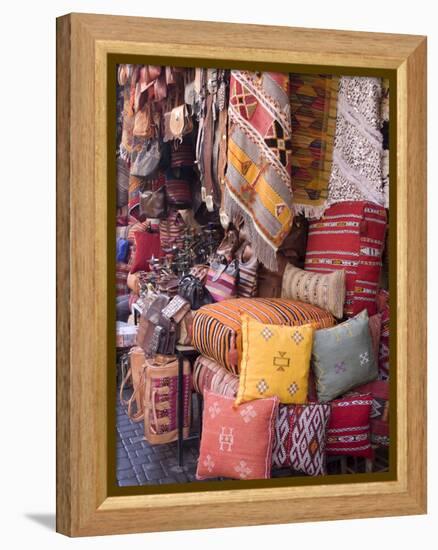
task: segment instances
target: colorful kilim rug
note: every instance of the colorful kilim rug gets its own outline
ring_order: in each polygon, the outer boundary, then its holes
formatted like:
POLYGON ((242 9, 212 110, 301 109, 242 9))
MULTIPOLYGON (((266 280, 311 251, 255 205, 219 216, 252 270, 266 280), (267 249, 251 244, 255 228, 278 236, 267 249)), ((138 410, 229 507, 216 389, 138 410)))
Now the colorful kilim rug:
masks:
POLYGON ((320 217, 323 213, 326 205, 332 160, 333 145, 336 125, 336 115, 338 84, 339 78, 333 75, 317 75, 290 73, 290 96, 292 131, 292 173, 293 207, 295 214, 302 213, 307 217, 320 217))
POLYGON ((275 437, 272 456, 272 463, 274 468, 290 467, 297 471, 313 476, 318 475, 324 475, 326 471, 325 449, 326 443, 326 429, 330 416, 330 404, 314 404, 304 405, 280 405, 278 411, 275 424, 275 437))
POLYGON ((231 222, 238 214, 244 217, 252 246, 258 259, 269 269, 277 270, 276 252, 291 229, 293 219, 292 206, 291 173, 291 124, 289 94, 289 74, 264 72, 258 73, 243 71, 232 71, 230 83, 228 159, 225 181, 225 191, 224 210, 231 222))

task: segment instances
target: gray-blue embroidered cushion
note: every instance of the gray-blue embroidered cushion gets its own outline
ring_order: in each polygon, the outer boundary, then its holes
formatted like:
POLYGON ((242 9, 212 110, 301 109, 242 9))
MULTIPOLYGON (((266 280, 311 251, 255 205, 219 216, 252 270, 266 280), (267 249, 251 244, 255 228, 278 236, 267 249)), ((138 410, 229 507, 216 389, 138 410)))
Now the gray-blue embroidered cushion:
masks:
POLYGON ((354 387, 371 381, 377 378, 378 370, 373 351, 371 335, 368 323, 368 312, 364 310, 354 317, 332 328, 317 330, 314 335, 312 354, 312 364, 315 377, 317 394, 319 402, 326 402, 336 398, 354 387))

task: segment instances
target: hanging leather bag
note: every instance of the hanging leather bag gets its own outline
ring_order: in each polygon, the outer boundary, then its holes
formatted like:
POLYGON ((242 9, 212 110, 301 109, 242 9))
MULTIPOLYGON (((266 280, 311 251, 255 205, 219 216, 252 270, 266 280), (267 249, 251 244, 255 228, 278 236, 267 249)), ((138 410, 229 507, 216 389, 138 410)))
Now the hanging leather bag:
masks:
POLYGON ((163 186, 155 191, 149 190, 140 193, 140 215, 146 218, 164 219, 167 214, 166 192, 163 186))
POLYGON ((132 176, 141 177, 148 177, 155 173, 160 164, 161 156, 160 144, 158 139, 151 139, 146 142, 142 148, 137 154, 131 168, 130 172, 132 176))

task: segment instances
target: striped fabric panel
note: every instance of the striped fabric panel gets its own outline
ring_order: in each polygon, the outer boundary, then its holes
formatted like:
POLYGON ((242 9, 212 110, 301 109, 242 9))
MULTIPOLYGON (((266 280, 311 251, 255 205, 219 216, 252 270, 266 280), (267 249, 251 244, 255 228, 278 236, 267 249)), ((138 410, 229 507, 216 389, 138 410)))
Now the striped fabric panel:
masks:
POLYGON ((346 299, 344 305, 344 314, 350 318, 366 308, 370 316, 376 313, 376 296, 381 267, 381 259, 384 243, 387 222, 385 209, 372 203, 364 201, 346 201, 331 206, 320 220, 310 221, 305 266, 306 270, 323 273, 327 273, 342 269, 346 271, 346 299))
POLYGON ((316 306, 292 300, 279 298, 272 299, 256 298, 238 298, 204 306, 197 311, 194 317, 193 328, 193 345, 201 354, 214 360, 232 372, 239 373, 237 354, 241 347, 241 316, 244 312, 257 321, 272 324, 292 326, 308 324, 312 324, 316 329, 332 327, 335 323, 334 317, 328 312, 316 306))
POLYGON ((236 293, 236 277, 227 273, 223 272, 217 280, 215 280, 216 274, 215 270, 209 270, 207 277, 206 287, 215 301, 218 302, 235 297, 236 293))
POLYGON ((189 182, 185 180, 171 179, 166 179, 166 190, 167 202, 170 207, 179 208, 187 208, 191 206, 192 200, 191 191, 189 182))
POLYGON ((257 291, 257 278, 258 264, 254 263, 251 265, 246 265, 240 262, 239 265, 239 276, 237 289, 237 293, 239 297, 246 298, 250 298, 255 296, 257 291))
POLYGON ((202 395, 207 391, 211 391, 218 394, 230 397, 236 397, 239 384, 239 377, 231 373, 219 364, 206 357, 199 356, 194 364, 193 373, 193 386, 196 391, 202 395))
POLYGON ((130 289, 127 285, 127 279, 130 269, 130 265, 126 263, 117 262, 116 265, 116 296, 126 295, 130 293, 130 289))
POLYGON ((171 251, 173 246, 182 247, 184 243, 184 234, 186 227, 186 225, 180 213, 176 210, 170 210, 167 217, 168 218, 160 220, 159 225, 161 244, 161 248, 166 252, 171 251))
POLYGON ((189 134, 184 137, 182 143, 175 145, 176 142, 171 144, 171 168, 177 168, 185 166, 189 167, 193 167, 194 161, 194 152, 192 140, 189 134))

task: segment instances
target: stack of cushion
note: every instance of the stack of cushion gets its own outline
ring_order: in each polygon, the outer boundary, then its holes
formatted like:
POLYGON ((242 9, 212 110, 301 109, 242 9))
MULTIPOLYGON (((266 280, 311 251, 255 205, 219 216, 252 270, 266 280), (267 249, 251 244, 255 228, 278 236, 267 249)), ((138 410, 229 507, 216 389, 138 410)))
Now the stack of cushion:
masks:
POLYGON ((201 354, 215 361, 237 375, 239 371, 239 357, 242 347, 242 314, 262 323, 289 326, 297 326, 310 324, 316 329, 330 327, 335 324, 335 319, 331 313, 319 307, 290 299, 239 298, 224 301, 204 306, 196 312, 193 322, 193 345, 201 354))
MULTIPOLYGON (((194 367, 194 387, 213 401, 212 412, 204 407, 204 427, 210 435, 201 442, 201 452, 198 464, 198 478, 221 476, 255 479, 254 475, 270 478, 270 470, 265 468, 266 450, 271 449, 270 466, 277 468, 288 467, 308 475, 324 475, 326 471, 326 455, 347 455, 371 458, 373 454, 370 424, 376 403, 372 389, 378 370, 367 311, 363 310, 360 314, 335 326, 316 330, 313 324, 290 326, 257 321, 244 313, 240 330, 242 346, 239 374, 233 374, 224 366, 210 359, 200 356, 194 367), (213 403, 221 396, 228 398, 227 404, 232 403, 233 426, 243 431, 246 423, 255 420, 260 406, 264 411, 264 418, 257 419, 265 424, 264 445, 259 455, 253 454, 251 466, 246 453, 241 466, 235 455, 232 464, 236 471, 230 471, 228 461, 220 462, 221 453, 214 455, 221 440, 234 441, 237 436, 235 428, 227 432, 228 423, 216 420, 222 409, 213 403), (311 402, 309 382, 311 371, 315 380, 317 401, 311 402), (272 429, 267 412, 274 414, 272 429), (256 469, 254 461, 260 460, 256 469), (241 418, 247 418, 242 425, 241 418)), ((375 422, 377 431, 383 425, 375 422)))
POLYGON ((346 201, 330 206, 320 220, 310 220, 304 270, 290 264, 285 267, 282 278, 281 299, 236 299, 205 306, 196 313, 193 325, 193 344, 202 355, 195 364, 194 385, 198 391, 208 396, 209 408, 204 416, 204 428, 209 434, 202 442, 197 477, 223 476, 247 479, 270 476, 267 458, 270 451, 270 467, 288 467, 308 475, 324 475, 327 455, 345 455, 372 458, 373 445, 388 445, 388 354, 389 318, 387 293, 378 291, 387 220, 385 208, 367 201, 346 201), (250 423, 264 438, 253 454, 234 446, 237 437, 243 439, 250 423), (229 464, 223 460, 223 446, 234 455, 229 464), (223 422, 218 422, 222 409, 227 411, 223 422), (218 398, 227 400, 219 404, 218 398))

